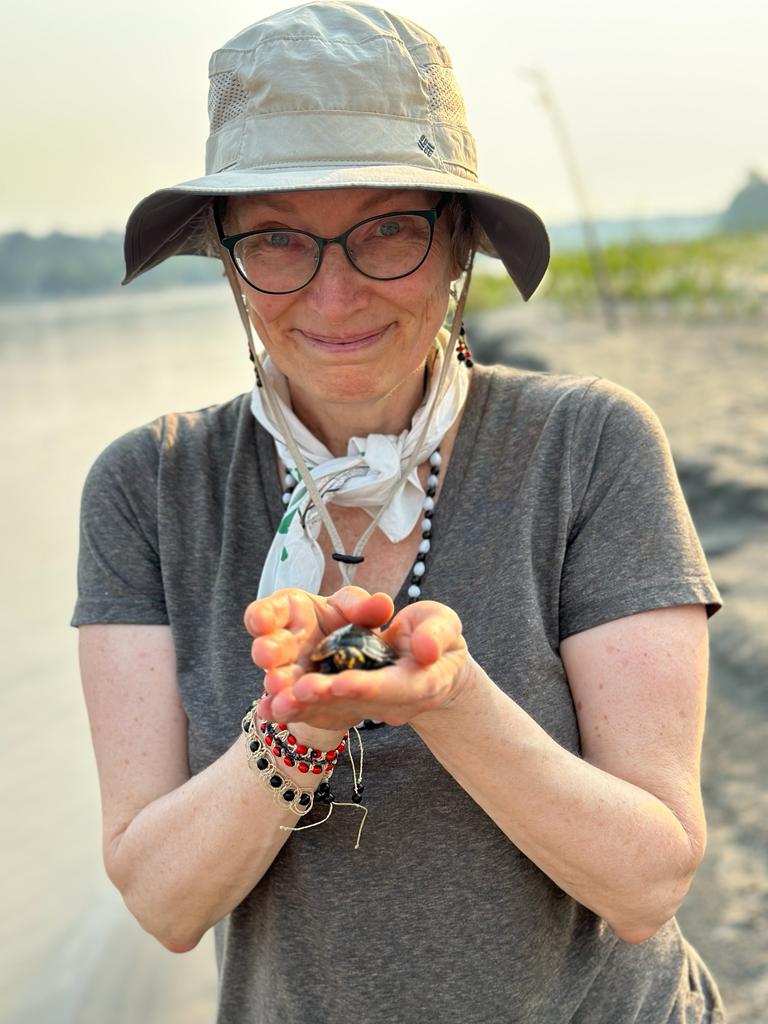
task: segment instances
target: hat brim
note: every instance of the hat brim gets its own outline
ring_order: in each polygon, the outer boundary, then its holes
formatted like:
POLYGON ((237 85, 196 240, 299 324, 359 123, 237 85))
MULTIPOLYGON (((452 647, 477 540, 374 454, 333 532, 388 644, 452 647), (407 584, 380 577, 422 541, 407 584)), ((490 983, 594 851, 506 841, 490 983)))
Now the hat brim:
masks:
POLYGON ((200 247, 197 228, 201 227, 210 200, 215 196, 346 188, 417 189, 464 193, 491 245, 480 250, 501 260, 524 300, 528 300, 541 282, 549 262, 550 244, 544 224, 535 212, 523 204, 457 175, 420 168, 388 165, 374 166, 330 165, 326 166, 269 168, 249 171, 223 171, 154 192, 139 203, 129 217, 124 240, 125 275, 121 283, 125 285, 171 256, 189 254, 210 255, 200 247))

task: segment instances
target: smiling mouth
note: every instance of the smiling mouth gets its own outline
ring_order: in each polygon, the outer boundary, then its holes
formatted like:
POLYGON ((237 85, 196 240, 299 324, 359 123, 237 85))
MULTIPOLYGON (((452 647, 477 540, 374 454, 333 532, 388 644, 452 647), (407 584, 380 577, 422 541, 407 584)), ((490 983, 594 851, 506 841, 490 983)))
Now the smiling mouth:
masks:
POLYGON ((310 340, 330 345, 340 345, 353 344, 375 338, 384 332, 389 325, 384 327, 350 336, 325 336, 312 332, 305 331, 300 329, 299 333, 310 340))

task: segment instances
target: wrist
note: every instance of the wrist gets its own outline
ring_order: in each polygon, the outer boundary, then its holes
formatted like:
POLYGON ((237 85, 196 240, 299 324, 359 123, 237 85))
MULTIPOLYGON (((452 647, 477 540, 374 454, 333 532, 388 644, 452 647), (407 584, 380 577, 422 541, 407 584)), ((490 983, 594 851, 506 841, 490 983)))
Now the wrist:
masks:
POLYGON ((329 783, 335 767, 345 750, 347 741, 345 733, 306 727, 302 733, 299 728, 295 730, 293 723, 276 723, 262 719, 257 712, 257 703, 255 700, 251 709, 242 721, 242 728, 246 736, 249 764, 270 780, 270 784, 279 788, 279 779, 289 779, 305 790, 314 788, 322 782, 329 783))
POLYGON ((302 744, 324 752, 336 749, 347 730, 326 730, 311 726, 301 722, 288 722, 288 727, 291 733, 302 744))
POLYGON ((475 715, 484 695, 482 690, 496 687, 484 671, 468 653, 452 692, 443 704, 431 710, 422 712, 408 723, 420 736, 422 728, 425 732, 434 726, 454 728, 459 732, 465 730, 467 720, 475 715))

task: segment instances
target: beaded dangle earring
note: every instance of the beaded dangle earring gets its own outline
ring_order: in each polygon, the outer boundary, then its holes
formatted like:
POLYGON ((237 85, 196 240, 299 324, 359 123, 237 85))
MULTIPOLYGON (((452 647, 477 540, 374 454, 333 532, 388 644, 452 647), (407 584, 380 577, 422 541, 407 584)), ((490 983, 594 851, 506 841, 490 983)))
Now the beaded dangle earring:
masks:
POLYGON ((473 366, 472 353, 466 341, 466 333, 463 322, 462 323, 457 344, 457 360, 464 363, 468 369, 473 366))

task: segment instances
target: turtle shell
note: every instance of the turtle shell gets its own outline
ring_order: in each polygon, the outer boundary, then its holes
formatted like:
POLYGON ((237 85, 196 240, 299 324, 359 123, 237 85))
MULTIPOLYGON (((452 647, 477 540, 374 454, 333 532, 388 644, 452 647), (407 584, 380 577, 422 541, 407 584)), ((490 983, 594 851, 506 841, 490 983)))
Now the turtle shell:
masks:
POLYGON ((353 624, 348 624, 328 635, 314 650, 311 657, 318 671, 328 674, 338 673, 348 669, 375 670, 394 663, 398 657, 397 652, 372 630, 353 624))

